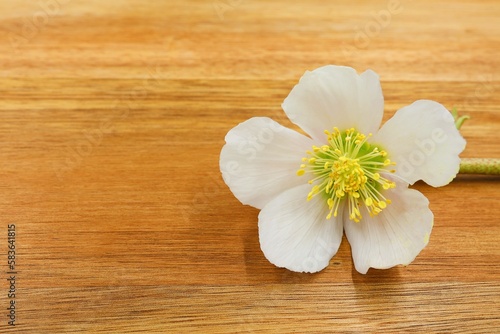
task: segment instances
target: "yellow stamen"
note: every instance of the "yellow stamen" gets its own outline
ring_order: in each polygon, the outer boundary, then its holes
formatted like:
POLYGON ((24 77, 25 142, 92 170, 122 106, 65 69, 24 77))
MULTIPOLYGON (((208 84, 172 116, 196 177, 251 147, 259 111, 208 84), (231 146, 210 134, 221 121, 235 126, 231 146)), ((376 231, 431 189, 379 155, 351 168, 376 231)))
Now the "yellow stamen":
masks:
POLYGON ((355 222, 360 222, 362 218, 360 207, 364 205, 371 216, 377 215, 392 202, 386 197, 385 191, 393 188, 397 185, 385 177, 390 173, 395 173, 394 169, 390 170, 385 167, 396 164, 387 158, 388 153, 380 147, 366 142, 372 136, 371 132, 368 136, 358 132, 355 128, 350 128, 342 132, 336 127, 331 133, 328 129, 324 131, 329 145, 313 146, 311 151, 307 151, 308 157, 303 159, 297 174, 300 176, 310 172, 314 176, 307 182, 313 186, 307 197, 308 202, 318 194, 324 196, 329 209, 327 219, 337 216, 339 207, 347 205, 349 219, 355 222))

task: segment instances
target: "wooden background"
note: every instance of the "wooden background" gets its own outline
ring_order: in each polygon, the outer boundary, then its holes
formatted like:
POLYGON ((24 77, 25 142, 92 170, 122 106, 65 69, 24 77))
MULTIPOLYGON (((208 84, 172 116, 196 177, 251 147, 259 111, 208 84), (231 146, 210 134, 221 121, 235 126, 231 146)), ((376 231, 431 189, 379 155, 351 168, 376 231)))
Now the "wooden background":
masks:
POLYGON ((353 269, 350 248, 345 239, 326 271, 314 275, 298 274, 274 267, 264 257, 258 245, 257 210, 240 204, 221 180, 218 163, 224 136, 233 126, 253 116, 268 116, 290 126, 279 105, 304 72, 326 64, 350 65, 361 71, 370 68, 380 74, 386 102, 385 120, 399 108, 419 99, 432 99, 471 115, 462 132, 469 143, 463 157, 500 157, 500 4, 497 0, 423 1, 268 1, 246 0, 140 1, 64 0, 0 1, 0 264, 0 333, 134 333, 306 333, 495 332, 500 326, 500 191, 498 178, 462 177, 440 190, 419 183, 415 187, 429 197, 436 221, 429 245, 409 267, 359 274, 353 269), (8 327, 7 225, 16 225, 16 327, 8 327))

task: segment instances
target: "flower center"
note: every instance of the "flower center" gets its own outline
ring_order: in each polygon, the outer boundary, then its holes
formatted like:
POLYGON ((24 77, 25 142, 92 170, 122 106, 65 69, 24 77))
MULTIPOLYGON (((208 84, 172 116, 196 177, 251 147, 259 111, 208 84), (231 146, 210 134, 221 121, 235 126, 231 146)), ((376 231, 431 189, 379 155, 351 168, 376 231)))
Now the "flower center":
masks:
POLYGON ((315 195, 322 194, 325 198, 330 210, 326 219, 330 219, 332 215, 336 218, 341 203, 347 203, 349 210, 349 219, 358 222, 362 219, 360 205, 365 205, 371 216, 377 215, 392 202, 383 195, 384 190, 394 188, 396 184, 383 177, 381 173, 395 172, 395 170, 389 170, 388 166, 396 164, 387 159, 387 153, 378 146, 370 144, 366 141, 372 134, 366 136, 353 128, 342 132, 336 127, 333 132, 325 130, 329 143, 320 147, 313 146, 312 151, 307 151, 308 157, 303 158, 300 168, 296 174, 300 176, 310 172, 314 177, 308 182, 314 186, 308 195, 306 200, 311 200, 315 195))

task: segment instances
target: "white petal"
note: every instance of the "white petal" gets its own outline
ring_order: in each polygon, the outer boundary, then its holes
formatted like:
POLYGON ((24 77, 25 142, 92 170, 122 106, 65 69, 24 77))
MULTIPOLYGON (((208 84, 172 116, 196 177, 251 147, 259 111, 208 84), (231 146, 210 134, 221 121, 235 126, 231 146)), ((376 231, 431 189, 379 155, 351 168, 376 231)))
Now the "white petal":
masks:
POLYGON ((465 147, 466 143, 456 128, 451 113, 442 105, 436 102, 427 100, 419 100, 408 106, 401 109, 389 120, 383 126, 373 138, 372 142, 379 143, 387 150, 390 159, 396 162, 396 175, 411 184, 421 179, 430 185, 436 187, 448 184, 456 175, 459 169, 460 161, 459 155, 465 147))
POLYGON ((259 215, 259 232, 261 248, 264 254, 269 261, 279 267, 284 267, 295 272, 317 272, 323 269, 328 265, 329 261, 337 251, 342 239, 342 217, 333 217, 327 221, 326 217, 329 211, 324 198, 320 195, 314 197, 311 201, 307 201, 307 195, 311 188, 310 184, 306 184, 291 189, 283 193, 266 205, 259 215))
POLYGON ((406 265, 412 262, 419 253, 428 243, 433 224, 433 215, 429 208, 427 198, 418 191, 407 188, 406 184, 398 183, 397 187, 387 192, 387 196, 392 202, 378 216, 370 217, 364 208, 363 219, 358 223, 346 220, 344 224, 345 232, 351 246, 352 254, 355 267, 358 272, 365 274, 369 268, 385 269, 401 264, 406 265))
POLYGON ((312 145, 311 139, 287 128, 268 118, 259 117, 247 120, 229 131, 225 138, 226 144, 222 149, 220 157, 220 168, 224 180, 234 194, 243 204, 247 204, 260 209, 272 199, 285 190, 307 182, 307 176, 300 177, 295 174, 300 167, 302 157, 306 157, 306 151, 311 149, 312 145))
POLYGON ((334 127, 344 130, 353 127, 365 134, 378 131, 383 115, 384 101, 378 75, 369 69, 359 76, 353 68, 348 67, 328 65, 317 69, 311 72, 306 72, 284 101, 282 107, 292 122, 298 125, 313 138, 317 141, 325 141, 324 129, 330 130, 334 127))

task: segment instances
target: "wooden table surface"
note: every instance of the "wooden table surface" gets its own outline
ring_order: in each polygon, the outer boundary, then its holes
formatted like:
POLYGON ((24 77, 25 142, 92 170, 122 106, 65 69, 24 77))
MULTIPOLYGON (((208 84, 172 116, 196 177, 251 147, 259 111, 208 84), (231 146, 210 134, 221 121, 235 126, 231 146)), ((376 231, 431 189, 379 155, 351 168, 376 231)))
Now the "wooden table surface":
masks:
POLYGON ((430 243, 410 266, 358 274, 353 268, 350 246, 345 239, 327 269, 317 274, 299 274, 277 268, 265 259, 258 242, 257 209, 239 204, 222 180, 217 163, 225 135, 233 126, 253 116, 268 116, 290 127, 280 105, 304 72, 326 64, 350 65, 360 71, 370 68, 379 73, 386 99, 386 120, 399 108, 419 99, 431 99, 472 116, 461 131, 469 143, 462 157, 500 157, 500 4, 497 0, 423 1, 398 0, 364 1, 305 1, 207 0, 177 1, 18 0, 0 2, 0 174, 0 332, 5 333, 331 333, 386 333, 419 332, 492 333, 500 327, 500 179, 461 176, 450 185, 437 190, 419 182, 414 187, 428 196, 436 219, 430 243), (15 245, 15 267, 8 268, 8 243, 15 245), (15 301, 15 326, 8 325, 11 301, 15 301))

